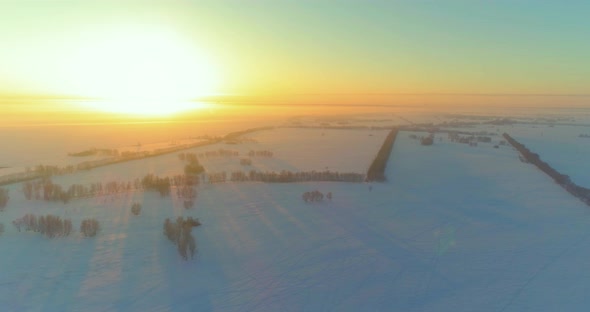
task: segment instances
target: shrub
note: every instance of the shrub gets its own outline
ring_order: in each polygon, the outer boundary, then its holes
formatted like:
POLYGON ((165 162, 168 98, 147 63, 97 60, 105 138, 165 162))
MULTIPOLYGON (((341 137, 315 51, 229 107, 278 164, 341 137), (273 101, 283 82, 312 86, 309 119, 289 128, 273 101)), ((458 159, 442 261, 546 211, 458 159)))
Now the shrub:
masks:
POLYGON ((184 170, 185 174, 190 175, 196 175, 201 173, 204 172, 204 167, 197 162, 192 162, 188 164, 186 164, 184 170))
MULTIPOLYGON (((306 203, 309 202, 323 201, 324 195, 324 194, 316 190, 316 191, 309 192, 305 192, 302 196, 303 199, 306 203)), ((331 193, 329 193, 329 199, 331 199, 331 193)))
POLYGON ((136 216, 140 214, 142 206, 138 203, 134 203, 131 208, 131 212, 135 215, 136 215, 136 216))
POLYGON ((164 235, 166 235, 169 240, 174 244, 176 244, 178 240, 180 231, 180 228, 177 223, 173 222, 172 222, 167 218, 164 223, 164 235))
POLYGON ((92 237, 96 235, 100 228, 99 223, 96 219, 86 219, 82 221, 80 228, 81 233, 86 237, 92 237))
POLYGON ((7 204, 10 197, 9 197, 8 193, 8 189, 2 188, 0 188, 0 211, 3 211, 7 204))

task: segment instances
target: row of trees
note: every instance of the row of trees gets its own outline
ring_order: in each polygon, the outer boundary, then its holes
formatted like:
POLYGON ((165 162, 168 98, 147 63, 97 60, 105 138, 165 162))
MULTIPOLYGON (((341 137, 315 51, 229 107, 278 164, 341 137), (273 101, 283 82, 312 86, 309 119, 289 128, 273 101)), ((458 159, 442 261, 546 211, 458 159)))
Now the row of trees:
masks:
POLYGON ((68 236, 72 230, 72 221, 69 219, 62 219, 58 216, 47 214, 49 215, 37 217, 33 214, 26 214, 26 215, 13 221, 13 225, 18 229, 19 233, 22 228, 27 231, 31 231, 38 232, 50 238, 58 236, 68 236))
MULTIPOLYGON (((284 170, 280 172, 264 172, 253 170, 248 172, 240 171, 233 171, 229 176, 229 181, 234 182, 246 182, 250 181, 255 182, 278 183, 303 182, 312 181, 326 181, 349 182, 354 182, 359 183, 364 181, 364 175, 356 173, 343 173, 326 170, 327 171, 312 171, 294 172, 284 170)), ((207 181, 210 183, 222 183, 228 181, 228 174, 224 171, 222 172, 207 174, 207 181)))
POLYGON ((386 166, 398 132, 398 128, 393 128, 390 132, 385 139, 384 142, 370 166, 367 173, 367 181, 377 181, 382 182, 386 180, 385 173, 386 166))
MULTIPOLYGON (((162 197, 170 194, 170 190, 172 186, 180 187, 191 186, 199 184, 199 178, 194 176, 178 175, 170 177, 159 177, 153 174, 148 174, 141 179, 136 179, 132 182, 125 182, 113 181, 105 183, 98 182, 87 185, 77 184, 73 184, 69 188, 65 189, 60 185, 53 182, 50 178, 46 178, 35 181, 27 181, 22 184, 22 190, 25 198, 29 200, 33 199, 51 201, 62 201, 66 204, 72 198, 89 197, 105 195, 109 195, 136 190, 158 191, 162 197)), ((0 209, 3 199, 8 200, 7 189, 5 193, 0 188, 0 209)))
POLYGON ((145 190, 152 191, 157 191, 162 197, 167 196, 170 194, 171 183, 171 179, 168 177, 164 177, 162 178, 152 174, 148 174, 142 178, 141 185, 145 190))
MULTIPOLYGON (((177 155, 181 161, 187 161, 196 160, 197 158, 201 158, 208 157, 206 158, 217 157, 237 157, 241 155, 239 151, 223 149, 219 149, 214 151, 207 151, 198 154, 194 153, 181 153, 177 155)), ((274 153, 268 150, 250 150, 247 154, 247 156, 252 157, 273 157, 274 153)))
POLYGON ((37 181, 28 181, 23 183, 22 186, 23 193, 26 199, 30 200, 34 198, 39 200, 42 199, 48 201, 61 201, 65 203, 69 202, 70 199, 76 195, 79 190, 79 185, 72 185, 68 190, 64 190, 61 185, 53 183, 50 178, 44 178, 37 181))
MULTIPOLYGON (((324 197, 323 193, 317 190, 309 192, 306 192, 302 194, 302 198, 306 203, 313 202, 318 202, 323 201, 324 197)), ((325 195, 328 200, 332 200, 332 194, 333 193, 329 192, 325 195)))
POLYGON ((188 255, 190 252, 191 260, 194 256, 196 249, 196 244, 195 239, 192 235, 192 228, 201 225, 200 221, 191 217, 184 218, 179 216, 174 222, 167 218, 164 222, 164 234, 173 244, 177 245, 177 249, 179 253, 184 260, 188 260, 188 255))
POLYGON ((199 153, 198 156, 200 158, 207 157, 205 158, 220 157, 235 157, 239 156, 239 151, 222 149, 217 149, 219 150, 211 151, 206 151, 202 153, 199 153))
POLYGON ((562 174, 543 161, 541 159, 539 155, 530 151, 526 146, 518 142, 505 132, 503 136, 511 145, 519 151, 526 161, 533 164, 548 175, 558 184, 571 194, 577 197, 585 203, 590 206, 590 189, 579 186, 572 181, 568 175, 562 174))
POLYGON ((250 150, 247 155, 250 157, 273 157, 274 153, 270 151, 266 150, 250 150))
POLYGON ((77 157, 82 157, 98 155, 101 156, 115 156, 115 157, 119 155, 119 151, 116 149, 102 149, 92 148, 87 150, 79 152, 69 153, 68 152, 68 156, 77 157))
POLYGON ((52 165, 38 165, 32 168, 30 167, 25 167, 26 173, 33 172, 41 176, 46 176, 59 175, 68 174, 72 173, 76 171, 76 167, 72 165, 68 165, 63 167, 52 165))
POLYGON ((472 145, 475 143, 491 143, 493 139, 489 136, 483 135, 472 135, 462 136, 457 133, 451 132, 448 133, 448 138, 451 142, 456 143, 468 144, 472 145))

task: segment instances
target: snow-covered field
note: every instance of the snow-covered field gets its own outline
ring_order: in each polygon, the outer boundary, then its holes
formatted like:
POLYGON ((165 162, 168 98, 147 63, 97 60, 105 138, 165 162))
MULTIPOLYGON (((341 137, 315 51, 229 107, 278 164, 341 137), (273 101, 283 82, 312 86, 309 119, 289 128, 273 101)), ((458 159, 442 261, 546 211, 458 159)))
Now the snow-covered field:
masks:
MULTIPOLYGON (((590 304, 587 294, 590 250, 590 214, 584 204, 564 191, 533 166, 521 163, 515 151, 506 145, 495 150, 490 143, 475 147, 449 142, 445 135, 432 146, 422 146, 406 132, 400 132, 387 167, 388 182, 380 184, 344 183, 296 183, 290 184, 228 183, 199 186, 195 209, 185 210, 180 199, 147 192, 123 193, 115 196, 73 200, 68 204, 25 201, 18 185, 9 186, 11 199, 0 219, 7 229, 0 237, 1 252, 0 297, 3 311, 519 311, 585 311, 590 304), (77 232, 65 238, 47 239, 36 233, 16 231, 9 222, 29 212, 44 214, 50 213, 72 219, 76 228, 83 218, 96 217, 103 228, 95 238, 83 238, 77 232), (163 219, 185 215, 199 218, 204 225, 193 229, 198 251, 195 259, 184 262, 162 232, 163 219), (301 198, 301 193, 313 190, 333 193, 333 200, 307 204, 301 198), (143 204, 142 215, 133 216, 129 208, 134 201, 143 204)), ((253 167, 262 170, 323 170, 364 172, 380 147, 387 131, 287 129, 249 133, 250 142, 233 145, 205 146, 189 152, 197 153, 221 148, 244 151, 267 150, 274 152, 273 158, 253 158, 253 167)), ((174 153, 95 169, 53 179, 61 184, 133 180, 148 173, 168 175, 181 173, 183 165, 174 153)), ((201 158, 208 171, 243 169, 237 157, 201 158)))

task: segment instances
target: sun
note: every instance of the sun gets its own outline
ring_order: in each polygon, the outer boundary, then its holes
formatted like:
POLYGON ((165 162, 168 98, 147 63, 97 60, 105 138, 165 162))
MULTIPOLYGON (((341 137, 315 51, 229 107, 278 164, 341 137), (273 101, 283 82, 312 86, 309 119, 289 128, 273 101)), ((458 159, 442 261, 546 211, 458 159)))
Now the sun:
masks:
POLYGON ((219 81, 218 73, 211 59, 189 42, 171 31, 138 29, 117 31, 90 39, 79 47, 69 61, 67 67, 73 78, 68 87, 77 95, 97 99, 81 103, 87 107, 107 112, 134 115, 167 115, 193 109, 202 108, 205 104, 193 102, 195 98, 216 94, 219 81))

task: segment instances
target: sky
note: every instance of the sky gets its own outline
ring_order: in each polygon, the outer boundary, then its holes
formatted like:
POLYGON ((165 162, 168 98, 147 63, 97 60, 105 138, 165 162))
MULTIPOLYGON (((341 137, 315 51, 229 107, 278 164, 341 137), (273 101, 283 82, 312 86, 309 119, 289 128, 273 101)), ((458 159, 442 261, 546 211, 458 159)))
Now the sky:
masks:
POLYGON ((102 1, 0 0, 0 93, 4 96, 70 96, 146 100, 201 98, 225 101, 294 103, 411 104, 429 96, 431 101, 446 102, 475 95, 500 96, 503 102, 532 97, 541 102, 553 101, 555 96, 563 96, 571 101, 590 105, 590 39, 589 1, 502 0, 492 1, 465 0, 431 1, 292 0, 138 1, 102 1))

